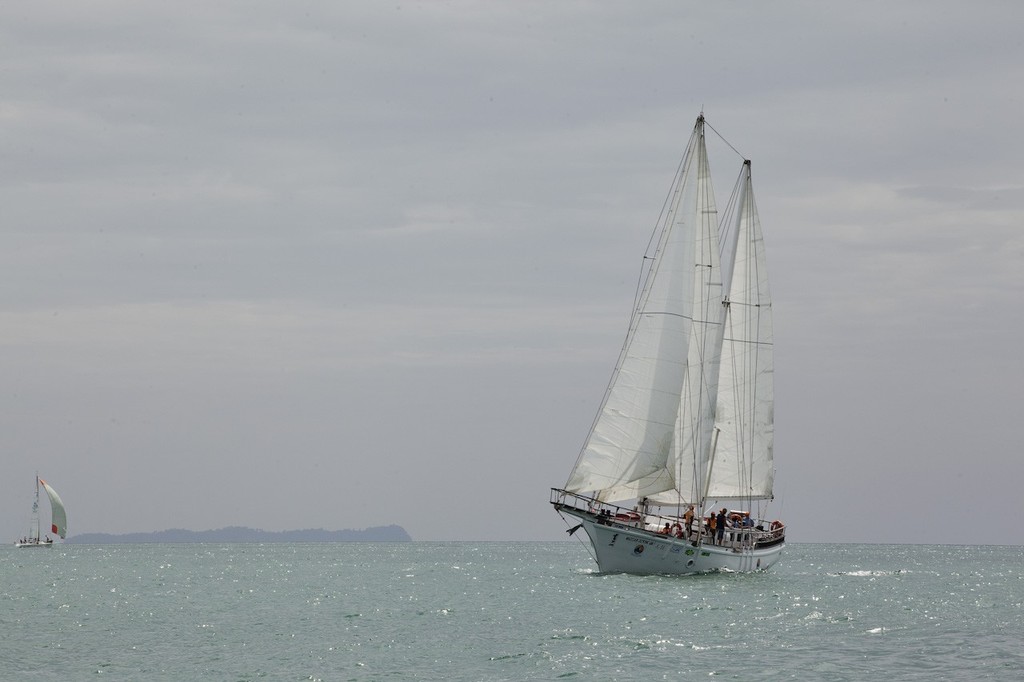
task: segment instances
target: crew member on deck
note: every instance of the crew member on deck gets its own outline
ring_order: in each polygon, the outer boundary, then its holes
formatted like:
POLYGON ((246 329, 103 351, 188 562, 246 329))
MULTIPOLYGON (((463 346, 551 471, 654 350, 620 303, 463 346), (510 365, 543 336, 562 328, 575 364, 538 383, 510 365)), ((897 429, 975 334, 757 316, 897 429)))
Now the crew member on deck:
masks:
POLYGON ((683 516, 684 524, 684 532, 686 537, 689 538, 692 531, 692 524, 694 517, 694 509, 693 505, 689 505, 683 516))

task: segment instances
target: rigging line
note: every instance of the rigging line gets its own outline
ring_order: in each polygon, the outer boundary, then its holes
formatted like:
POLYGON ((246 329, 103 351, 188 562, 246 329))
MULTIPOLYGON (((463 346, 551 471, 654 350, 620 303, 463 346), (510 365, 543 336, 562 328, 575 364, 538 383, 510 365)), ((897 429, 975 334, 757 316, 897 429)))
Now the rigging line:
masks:
POLYGON ((635 290, 633 311, 630 318, 631 331, 635 320, 640 312, 639 307, 647 292, 647 288, 658 266, 662 251, 676 215, 681 194, 685 185, 684 181, 691 171, 691 165, 696 157, 697 167, 695 171, 699 174, 702 169, 710 176, 707 160, 706 149, 702 159, 699 150, 703 147, 704 135, 702 129, 698 135, 697 130, 704 120, 701 115, 687 144, 686 148, 674 174, 643 256, 635 290))
MULTIPOLYGON (((575 537, 578 542, 583 545, 586 550, 593 560, 597 563, 597 558, 592 550, 591 544, 589 541, 585 542, 580 537, 576 537, 575 534, 574 532, 570 537, 575 537)), ((563 520, 563 521, 568 528, 570 522, 565 518, 564 514, 560 511, 556 510, 559 515, 563 520)))
POLYGON ((709 128, 731 149, 739 156, 746 161, 747 157, 740 152, 727 140, 712 126, 705 119, 704 124, 709 128))
POLYGON ((632 320, 636 313, 637 307, 644 293, 645 285, 650 274, 650 269, 656 265, 655 261, 659 258, 661 242, 660 238, 666 231, 671 229, 671 222, 675 219, 677 200, 683 187, 683 180, 688 171, 692 156, 692 138, 688 143, 678 164, 653 228, 643 255, 634 297, 634 311, 630 321, 632 326, 632 320))
POLYGON ((685 314, 668 311, 645 311, 641 314, 645 316, 661 316, 674 317, 700 323, 710 323, 706 320, 698 319, 696 315, 685 315, 685 314))
POLYGON ((774 346, 772 342, 757 340, 745 340, 729 336, 723 337, 732 343, 752 347, 767 347, 774 346))

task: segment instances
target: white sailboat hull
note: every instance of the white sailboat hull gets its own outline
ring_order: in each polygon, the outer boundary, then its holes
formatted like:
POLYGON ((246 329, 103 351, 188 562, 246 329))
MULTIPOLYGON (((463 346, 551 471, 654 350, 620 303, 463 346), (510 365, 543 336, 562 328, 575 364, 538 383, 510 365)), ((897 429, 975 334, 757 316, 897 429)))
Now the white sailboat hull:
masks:
POLYGON ((625 525, 602 523, 592 514, 569 507, 563 507, 558 510, 579 518, 590 540, 601 573, 624 573, 638 575, 680 575, 720 571, 751 572, 769 569, 780 557, 786 543, 780 542, 767 547, 744 547, 739 543, 726 542, 724 546, 702 543, 696 546, 692 541, 659 534, 625 525))

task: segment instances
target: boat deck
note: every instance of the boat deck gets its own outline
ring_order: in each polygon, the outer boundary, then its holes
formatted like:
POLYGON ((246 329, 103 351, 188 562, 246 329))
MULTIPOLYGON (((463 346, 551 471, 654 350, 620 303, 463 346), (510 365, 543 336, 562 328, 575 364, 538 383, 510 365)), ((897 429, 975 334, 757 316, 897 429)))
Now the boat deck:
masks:
POLYGON ((778 521, 755 520, 753 526, 727 526, 719 543, 717 537, 712 537, 710 528, 705 520, 695 518, 688 530, 683 528, 684 519, 680 516, 646 513, 599 501, 593 498, 553 488, 550 501, 558 511, 568 511, 578 517, 589 517, 599 524, 637 531, 663 538, 667 536, 697 544, 719 546, 739 551, 745 548, 765 549, 785 542, 785 525, 778 521), (664 524, 669 524, 670 534, 663 533, 664 524))

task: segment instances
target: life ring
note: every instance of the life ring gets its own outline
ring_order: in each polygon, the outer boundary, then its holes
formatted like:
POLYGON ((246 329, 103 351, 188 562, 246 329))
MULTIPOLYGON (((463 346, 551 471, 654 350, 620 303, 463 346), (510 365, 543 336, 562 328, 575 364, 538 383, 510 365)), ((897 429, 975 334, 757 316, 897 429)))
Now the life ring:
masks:
POLYGON ((771 524, 770 528, 773 531, 777 530, 782 528, 783 526, 782 522, 779 520, 774 520, 771 524))

